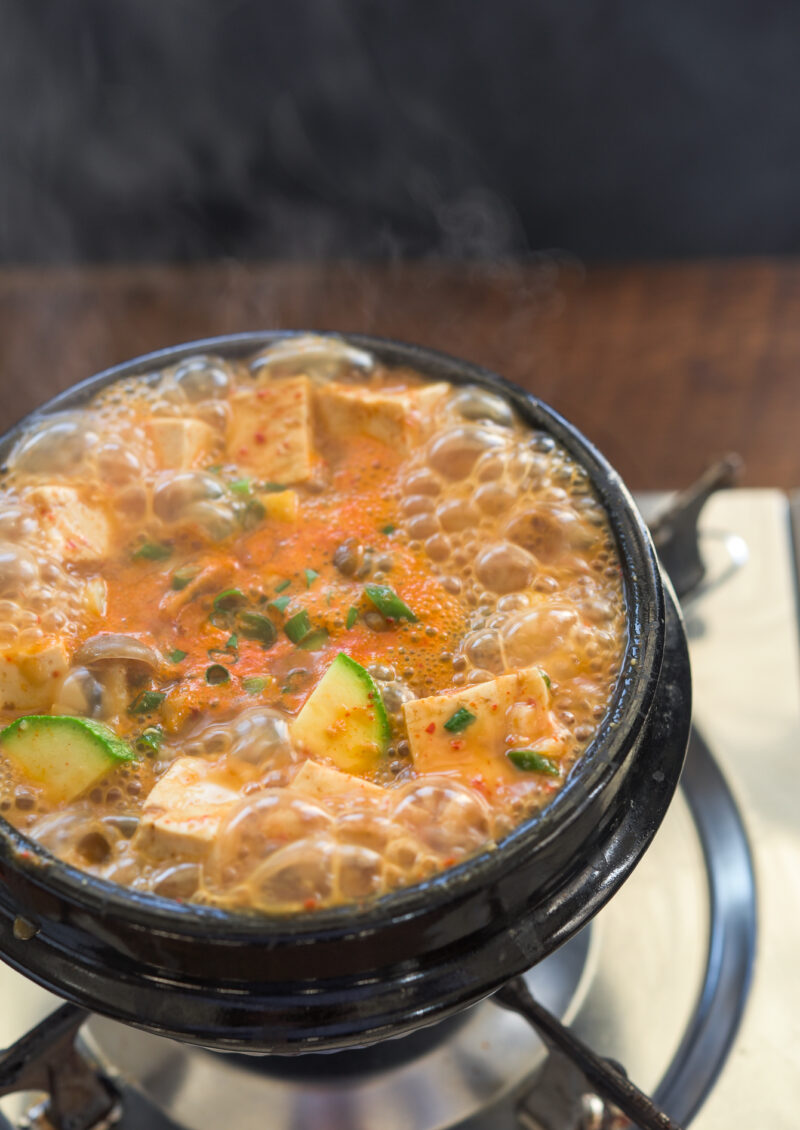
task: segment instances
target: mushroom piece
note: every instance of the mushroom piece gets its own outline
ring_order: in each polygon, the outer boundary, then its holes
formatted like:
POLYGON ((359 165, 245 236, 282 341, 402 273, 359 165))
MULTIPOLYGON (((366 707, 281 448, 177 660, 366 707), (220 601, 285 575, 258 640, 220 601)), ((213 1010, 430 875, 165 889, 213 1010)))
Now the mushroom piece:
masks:
POLYGON ((99 633, 86 640, 78 649, 74 656, 74 661, 86 667, 108 661, 129 661, 143 664, 152 669, 157 669, 162 661, 156 650, 135 637, 120 633, 99 633))

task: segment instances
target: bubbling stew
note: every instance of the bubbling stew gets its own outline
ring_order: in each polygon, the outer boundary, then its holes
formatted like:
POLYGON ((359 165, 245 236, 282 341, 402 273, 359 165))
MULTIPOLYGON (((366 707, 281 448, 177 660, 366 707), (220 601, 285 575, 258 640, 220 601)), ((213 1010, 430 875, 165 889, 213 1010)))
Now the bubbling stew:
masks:
POLYGON ((0 815, 68 864, 139 891, 224 908, 285 914, 365 900, 421 881, 495 844, 554 798, 607 714, 627 641, 620 565, 608 520, 584 469, 547 433, 530 429, 502 397, 481 387, 434 383, 333 338, 282 339, 243 362, 197 355, 163 371, 120 380, 97 393, 85 408, 41 417, 29 424, 9 455, 0 482, 0 815))

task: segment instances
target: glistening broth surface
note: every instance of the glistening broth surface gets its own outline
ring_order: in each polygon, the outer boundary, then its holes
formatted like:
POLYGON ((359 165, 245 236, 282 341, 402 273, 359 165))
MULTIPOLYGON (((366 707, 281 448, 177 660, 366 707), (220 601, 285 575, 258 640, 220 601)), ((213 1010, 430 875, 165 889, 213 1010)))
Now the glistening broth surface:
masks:
POLYGON ((7 461, 0 514, 0 704, 4 733, 0 742, 0 815, 75 866, 125 885, 176 899, 286 913, 365 899, 417 882, 490 845, 554 797, 605 715, 627 641, 620 567, 605 516, 584 472, 549 435, 528 429, 501 398, 477 388, 432 384, 331 339, 282 341, 244 362, 195 357, 170 370, 113 384, 81 411, 49 417, 27 430, 7 461))

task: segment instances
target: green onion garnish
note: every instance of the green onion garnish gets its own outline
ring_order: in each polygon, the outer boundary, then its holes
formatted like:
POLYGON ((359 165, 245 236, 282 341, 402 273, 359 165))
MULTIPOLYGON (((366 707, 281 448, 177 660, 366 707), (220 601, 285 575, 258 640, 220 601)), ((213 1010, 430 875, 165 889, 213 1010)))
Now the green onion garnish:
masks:
POLYGON ((150 560, 155 561, 164 560, 170 557, 173 551, 172 547, 166 544, 146 541, 135 550, 132 555, 133 560, 150 560))
POLYGON ((381 532, 386 535, 390 535, 395 532, 396 528, 395 524, 388 524, 381 528, 381 532))
POLYGON ((234 480, 229 483, 230 490, 236 493, 247 495, 251 493, 251 481, 245 477, 241 479, 234 480))
POLYGON ((304 570, 304 574, 306 582, 306 586, 310 587, 314 580, 319 577, 319 573, 309 567, 304 570))
POLYGON ((269 606, 275 608, 278 612, 283 613, 289 604, 291 599, 289 596, 281 596, 269 601, 269 606))
POLYGON ((252 676, 242 679, 242 686, 246 693, 251 695, 260 693, 265 689, 268 684, 268 680, 264 677, 258 676, 252 676))
POLYGON ((184 650, 179 649, 175 649, 167 653, 167 658, 171 663, 175 664, 179 663, 186 658, 187 654, 184 650))
POLYGON ((311 624, 307 613, 305 609, 301 610, 285 622, 284 631, 287 636, 293 643, 298 644, 311 632, 311 624))
POLYGON ((416 623, 418 618, 399 596, 388 586, 372 584, 366 584, 365 592, 378 611, 388 619, 405 619, 416 623))
POLYGON ((129 706, 129 713, 136 714, 148 714, 153 712, 159 707, 166 697, 165 693, 147 690, 140 693, 129 706))
POLYGON ((539 671, 544 682, 549 691, 552 685, 550 679, 547 673, 539 667, 539 671))
POLYGON ((186 573, 176 572, 171 579, 171 588, 176 591, 180 591, 186 588, 194 578, 194 573, 186 573))
POLYGON ((345 623, 348 630, 354 626, 358 618, 359 611, 356 606, 351 606, 348 611, 345 623))
POLYGON ((163 731, 161 727, 156 726, 146 728, 136 740, 135 745, 138 750, 152 756, 157 753, 163 741, 163 731))
POLYGON ((206 682, 211 685, 217 685, 230 681, 230 674, 228 669, 221 664, 215 663, 210 666, 206 669, 205 676, 206 682))
POLYGON ((245 506, 241 519, 242 523, 246 528, 250 529, 264 519, 266 512, 265 508, 259 500, 254 498, 249 498, 245 506))
POLYGON ((533 749, 512 749, 507 751, 506 755, 513 765, 521 770, 529 772, 538 772, 553 776, 560 777, 560 769, 554 761, 533 749))
POLYGON ((283 484, 272 482, 264 482, 266 483, 259 484, 257 489, 267 493, 275 493, 284 491, 288 488, 283 484))
POLYGON ((238 615, 237 624, 239 631, 244 638, 257 641, 267 648, 276 642, 277 635, 276 629, 271 619, 257 612, 243 611, 238 615))
POLYGON ((453 733, 460 732, 464 730, 476 720, 476 716, 465 707, 460 706, 443 725, 446 730, 453 733))
POLYGON ((326 628, 320 627, 309 632, 299 641, 298 646, 304 650, 311 651, 319 650, 328 641, 328 632, 326 628))
POLYGON ((238 637, 235 633, 230 635, 224 646, 226 650, 234 650, 234 651, 238 649, 238 637))
POLYGON ((290 586, 292 580, 288 579, 283 581, 282 581, 277 585, 275 587, 275 592, 279 593, 283 591, 290 586))
POLYGON ((245 597, 241 590, 235 588, 233 589, 225 590, 216 597, 213 602, 214 609, 218 611, 228 611, 244 603, 245 597))

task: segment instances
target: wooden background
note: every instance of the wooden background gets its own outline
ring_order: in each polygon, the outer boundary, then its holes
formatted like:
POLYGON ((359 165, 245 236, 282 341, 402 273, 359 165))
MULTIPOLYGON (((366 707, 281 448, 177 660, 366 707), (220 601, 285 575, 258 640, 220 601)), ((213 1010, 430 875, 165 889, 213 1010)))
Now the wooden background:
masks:
POLYGON ((157 348, 215 334, 269 328, 304 328, 364 331, 425 344, 478 362, 529 388, 577 424, 600 447, 634 490, 686 486, 713 458, 737 450, 745 459, 744 485, 800 487, 800 262, 759 260, 581 269, 579 265, 546 257, 525 267, 435 263, 218 265, 6 270, 0 273, 0 423, 3 429, 44 399, 77 380, 116 363, 157 348))

